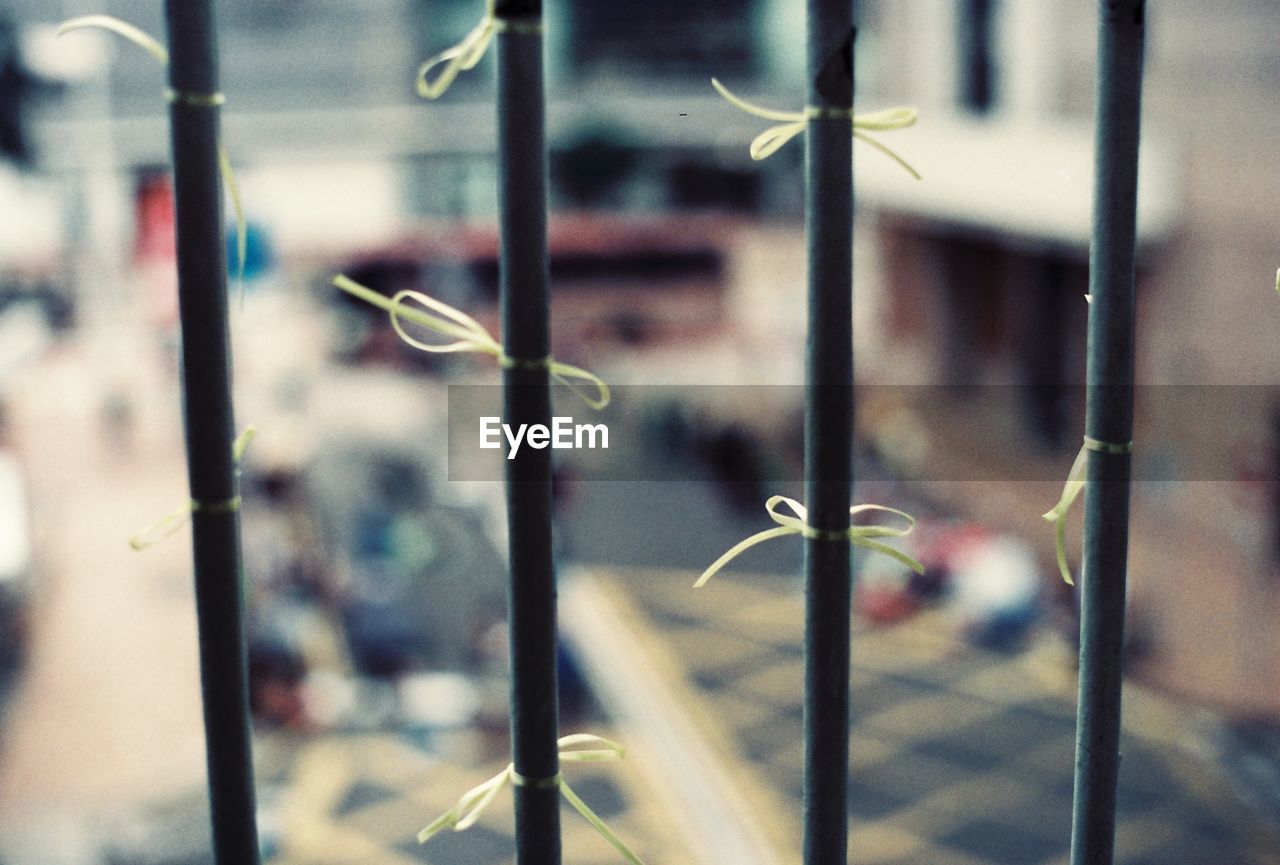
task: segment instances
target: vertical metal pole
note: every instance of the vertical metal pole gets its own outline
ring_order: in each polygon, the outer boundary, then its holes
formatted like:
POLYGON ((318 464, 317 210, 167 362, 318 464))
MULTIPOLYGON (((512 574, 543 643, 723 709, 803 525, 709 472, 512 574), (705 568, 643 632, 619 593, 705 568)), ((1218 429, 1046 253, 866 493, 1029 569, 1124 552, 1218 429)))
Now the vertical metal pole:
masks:
MULTIPOLYGON (((852 302, 852 142, 849 116, 838 116, 852 108, 852 3, 848 0, 808 0, 808 106, 836 111, 834 116, 810 119, 806 136, 806 223, 809 267, 808 328, 806 371, 805 498, 811 527, 840 534, 848 528, 852 479, 853 393, 852 302)), ((804 865, 842 865, 847 861, 851 579, 849 539, 809 538, 805 545, 806 614, 804 726, 805 732, 804 865)))
MULTIPOLYGON (((1144 0, 1099 0, 1094 206, 1090 280, 1092 302, 1089 314, 1086 435, 1104 442, 1122 444, 1132 440, 1133 418, 1136 200, 1144 21, 1144 0)), ((1110 865, 1113 859, 1122 677, 1121 660, 1125 608, 1131 455, 1090 451, 1086 486, 1079 695, 1071 862, 1075 865, 1110 865)))
POLYGON ((206 506, 193 509, 193 541, 200 659, 215 862, 219 865, 244 865, 259 862, 250 738, 238 515, 232 504, 237 494, 232 447, 234 425, 230 387, 226 274, 218 161, 219 113, 213 95, 219 91, 212 7, 209 0, 165 0, 170 57, 169 80, 173 94, 170 113, 176 208, 184 415, 191 499, 206 506))
MULTIPOLYGON (((498 129, 500 234, 500 301, 504 350, 510 361, 504 375, 504 407, 508 424, 551 424, 549 377, 544 361, 550 353, 547 241, 547 162, 541 25, 542 0, 499 0, 494 12, 508 24, 498 36, 498 129)), ((556 590, 552 548, 552 473, 550 449, 522 448, 516 459, 507 461, 507 494, 510 570, 508 593, 511 671, 511 724, 513 760, 517 774, 528 779, 552 779, 558 772, 558 696, 556 658, 556 590)), ((517 862, 521 865, 556 865, 560 862, 559 793, 554 785, 533 783, 515 787, 517 862)))
POLYGON ((1271 459, 1269 465, 1270 474, 1271 504, 1270 514, 1272 534, 1271 561, 1272 566, 1280 565, 1280 403, 1272 407, 1271 459))

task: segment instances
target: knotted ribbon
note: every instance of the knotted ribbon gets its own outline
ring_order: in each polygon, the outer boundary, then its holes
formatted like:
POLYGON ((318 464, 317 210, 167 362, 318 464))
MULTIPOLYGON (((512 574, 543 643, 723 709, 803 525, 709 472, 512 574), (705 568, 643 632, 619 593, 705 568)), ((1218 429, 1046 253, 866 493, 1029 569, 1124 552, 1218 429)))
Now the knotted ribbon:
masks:
MULTIPOLYGON (((169 62, 169 50, 152 36, 134 25, 109 15, 93 14, 70 19, 59 25, 57 32, 59 36, 77 29, 93 28, 107 30, 120 36, 151 54, 160 63, 167 66, 169 62)), ((247 249, 247 227, 239 189, 229 157, 220 139, 217 146, 218 167, 233 208, 237 234, 238 280, 242 304, 244 295, 244 277, 247 249)), ((184 93, 169 88, 165 91, 168 102, 204 107, 222 106, 226 97, 221 93, 184 93)))
POLYGON ((542 33, 542 25, 539 21, 520 22, 497 17, 494 0, 486 0, 486 12, 478 24, 456 45, 430 58, 419 67, 416 80, 416 90, 421 97, 433 100, 443 95, 460 73, 476 66, 485 54, 492 39, 499 32, 542 33), (443 63, 444 67, 434 80, 429 80, 429 72, 443 63))
MULTIPOLYGON (((542 788, 557 787, 569 804, 632 865, 643 865, 642 861, 568 785, 559 772, 551 778, 538 779, 525 777, 516 772, 513 764, 509 764, 501 772, 463 794, 454 807, 419 832, 417 838, 420 845, 448 827, 456 831, 464 831, 475 823, 485 809, 506 785, 542 788)), ((590 734, 573 734, 558 739, 559 759, 563 762, 586 762, 620 760, 624 755, 624 748, 616 742, 590 734), (598 747, 575 750, 575 746, 593 745, 598 747)))
POLYGON ((909 127, 917 123, 918 113, 914 108, 898 107, 862 114, 846 109, 807 106, 803 112, 780 111, 764 108, 749 102, 734 94, 716 79, 712 78, 713 86, 721 96, 738 109, 757 117, 780 122, 761 133, 752 141, 749 151, 752 159, 759 161, 767 158, 793 138, 804 132, 812 119, 845 119, 851 122, 853 137, 872 146, 896 162, 916 179, 920 180, 920 174, 898 154, 864 131, 891 131, 909 127))
POLYGON ((1066 519, 1071 508, 1083 490, 1086 483, 1085 477, 1087 466, 1087 451, 1093 451, 1109 454, 1127 454, 1132 452, 1133 446, 1132 442, 1120 444, 1106 442, 1085 436, 1083 445, 1077 455, 1069 471, 1062 494, 1057 504, 1049 511, 1042 515, 1042 518, 1055 524, 1056 556, 1062 578, 1068 585, 1075 585, 1066 558, 1065 543, 1066 519))
POLYGON ((341 274, 332 279, 336 287, 389 313, 391 324, 401 339, 413 348, 430 353, 476 352, 496 357, 504 368, 546 369, 553 378, 566 386, 589 406, 598 410, 607 406, 611 398, 610 388, 602 379, 583 369, 551 358, 533 359, 512 358, 505 353, 501 345, 474 319, 456 308, 420 292, 404 290, 389 298, 341 274), (400 322, 402 318, 453 339, 453 342, 441 344, 423 342, 407 333, 400 322), (405 301, 415 301, 428 311, 409 308, 405 301), (584 385, 595 389, 594 398, 584 385))
POLYGON ((915 524, 915 518, 900 510, 875 504, 856 505, 849 509, 850 516, 872 511, 886 512, 904 518, 909 523, 905 528, 871 525, 852 525, 847 529, 833 531, 816 529, 807 523, 807 509, 794 499, 776 494, 766 501, 766 511, 778 527, 766 530, 745 538, 726 552, 702 573, 693 587, 700 588, 733 559, 749 548, 770 539, 795 534, 808 538, 835 541, 847 540, 853 545, 889 556, 918 573, 924 574, 924 566, 911 556, 875 539, 881 537, 904 537, 910 534, 915 524), (778 505, 786 505, 795 516, 778 513, 778 505))
MULTIPOLYGON (((175 533, 185 525, 195 513, 226 513, 239 511, 241 504, 241 497, 237 494, 226 500, 215 502, 204 502, 193 498, 154 523, 140 530, 128 540, 130 545, 137 552, 156 544, 175 533)), ((237 479, 239 474, 239 465, 250 442, 257 433, 257 428, 251 424, 236 438, 232 445, 232 456, 237 479)))

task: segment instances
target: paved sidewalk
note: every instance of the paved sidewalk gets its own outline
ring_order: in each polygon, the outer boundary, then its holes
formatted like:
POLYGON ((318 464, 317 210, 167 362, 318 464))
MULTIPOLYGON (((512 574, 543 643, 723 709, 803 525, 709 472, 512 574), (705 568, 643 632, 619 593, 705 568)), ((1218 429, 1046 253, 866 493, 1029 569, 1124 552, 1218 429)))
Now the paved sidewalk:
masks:
MULTIPOLYGON (((941 613, 927 613, 899 626, 874 629, 855 624, 851 758, 851 856, 857 863, 955 865, 1062 865, 1068 861, 1073 761, 1075 682, 1062 651, 1047 643, 1021 654, 997 654, 969 647, 953 637, 949 623, 941 613)), ((758 819, 789 862, 799 860, 801 776, 802 611, 796 580, 725 573, 701 591, 690 588, 695 575, 683 571, 596 571, 596 576, 619 616, 630 623, 655 664, 754 805, 758 819)), ((1127 689, 1117 836, 1117 862, 1129 865, 1273 865, 1280 862, 1280 841, 1240 802, 1208 759, 1197 752, 1196 724, 1174 706, 1132 686, 1127 689)))
POLYGON ((126 543, 138 529, 170 511, 187 496, 179 426, 167 405, 177 405, 177 382, 163 377, 143 348, 123 360, 75 343, 58 344, 10 393, 13 440, 28 474, 36 555, 31 640, 0 736, 0 830, 60 813, 73 815, 161 794, 198 788, 203 782, 204 756, 188 535, 185 531, 140 554, 126 543), (131 435, 111 436, 103 418, 103 392, 132 373, 136 414, 131 435))

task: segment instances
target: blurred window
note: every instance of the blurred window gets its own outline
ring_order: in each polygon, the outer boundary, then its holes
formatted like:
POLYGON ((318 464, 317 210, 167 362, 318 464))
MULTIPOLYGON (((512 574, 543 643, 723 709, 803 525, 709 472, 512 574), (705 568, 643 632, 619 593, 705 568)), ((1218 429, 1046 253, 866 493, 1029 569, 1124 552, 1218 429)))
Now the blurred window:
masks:
POLYGON ((881 0, 871 4, 871 20, 884 19, 890 26, 894 45, 906 44, 912 63, 897 68, 899 76, 906 75, 916 102, 924 106, 952 105, 975 114, 999 113, 1003 115, 1040 116, 1052 108, 1063 84, 1061 78, 1065 50, 1060 9, 1042 0, 916 0, 899 4, 881 0))
POLYGON ((963 0, 958 26, 960 68, 959 73, 959 103, 963 109, 979 114, 988 112, 993 108, 996 97, 994 85, 994 13, 997 0, 963 0))
POLYGON ((577 74, 609 73, 626 74, 642 71, 648 76, 669 77, 710 73, 730 77, 753 72, 753 0, 710 0, 695 4, 680 0, 652 0, 647 4, 575 3, 569 6, 569 24, 568 61, 577 74))

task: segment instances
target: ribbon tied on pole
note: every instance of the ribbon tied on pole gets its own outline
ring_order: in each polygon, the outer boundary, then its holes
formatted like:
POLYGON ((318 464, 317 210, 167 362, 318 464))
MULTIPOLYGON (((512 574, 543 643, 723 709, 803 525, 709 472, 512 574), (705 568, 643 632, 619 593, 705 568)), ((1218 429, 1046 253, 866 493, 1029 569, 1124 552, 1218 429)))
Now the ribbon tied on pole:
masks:
POLYGON ((390 298, 339 274, 332 281, 337 288, 388 312, 393 327, 401 339, 413 348, 430 353, 474 352, 495 357, 504 368, 546 369, 551 377, 567 387, 586 404, 597 411, 606 407, 611 399, 610 389, 602 379, 586 370, 551 358, 531 359, 512 358, 505 353, 500 343, 475 319, 458 309, 420 292, 403 289, 390 298), (446 343, 429 343, 416 338, 405 331, 401 318, 454 340, 446 343), (418 304, 424 309, 415 309, 406 305, 407 300, 418 304))
MULTIPOLYGON (((482 813, 507 785, 545 788, 556 787, 569 804, 632 865, 643 865, 642 861, 569 786, 558 772, 554 777, 542 779, 528 778, 517 773, 513 764, 509 764, 501 772, 463 794, 454 807, 419 832, 417 838, 421 845, 443 830, 463 831, 474 825, 482 813)), ((560 762, 620 761, 624 755, 624 748, 616 742, 590 734, 574 734, 560 738, 557 743, 560 762)))
POLYGON ((733 559, 749 548, 765 541, 794 534, 809 538, 834 541, 847 539, 851 544, 889 556, 918 573, 924 574, 924 565, 909 555, 876 539, 884 537, 904 537, 912 533, 916 519, 901 510, 874 504, 855 505, 849 509, 850 517, 869 512, 884 512, 906 519, 907 525, 901 528, 878 525, 852 525, 845 530, 825 531, 810 526, 807 520, 807 509, 795 499, 775 494, 766 501, 766 510, 770 517, 779 526, 747 537, 727 551, 701 574, 693 587, 700 588, 733 559), (778 507, 786 505, 793 515, 780 513, 778 507))
POLYGON ((756 105, 734 94, 717 79, 712 77, 712 85, 723 98, 735 107, 751 115, 778 123, 758 135, 751 143, 749 151, 753 160, 759 161, 767 158, 796 136, 804 132, 811 120, 828 118, 845 119, 850 122, 853 137, 866 143, 888 156, 916 179, 921 179, 920 174, 900 156, 868 133, 902 129, 915 125, 919 116, 915 108, 897 107, 861 114, 849 110, 808 106, 801 112, 772 110, 756 105))
MULTIPOLYGON (((154 523, 140 530, 128 540, 130 545, 135 551, 141 551, 156 544, 175 533, 185 525, 195 513, 229 513, 239 511, 241 504, 241 497, 237 494, 226 500, 215 502, 205 502, 193 498, 154 523)), ((238 478, 240 464, 249 444, 257 433, 257 426, 250 425, 232 442, 232 459, 235 466, 235 473, 238 478)))
POLYGON ((1109 454, 1127 454, 1132 452, 1132 442, 1120 444, 1105 442, 1087 436, 1070 469, 1059 501, 1051 510, 1042 515, 1043 519, 1055 525, 1056 560, 1063 580, 1069 585, 1075 585, 1066 557, 1065 544, 1066 521, 1069 511, 1086 485, 1087 451, 1093 451, 1109 454))

